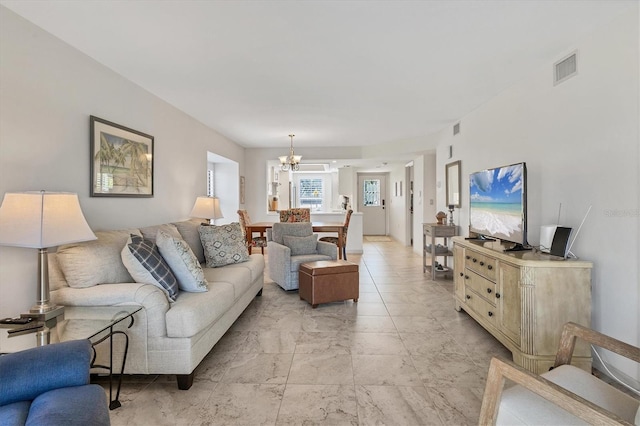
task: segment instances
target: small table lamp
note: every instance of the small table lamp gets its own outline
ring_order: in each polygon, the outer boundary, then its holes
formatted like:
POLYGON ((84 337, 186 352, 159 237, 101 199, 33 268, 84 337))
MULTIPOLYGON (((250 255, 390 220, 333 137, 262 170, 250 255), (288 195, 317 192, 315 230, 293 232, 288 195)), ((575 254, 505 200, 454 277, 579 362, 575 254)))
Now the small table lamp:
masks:
POLYGON ((31 316, 40 320, 45 321, 62 313, 62 308, 50 303, 47 249, 59 245, 97 239, 85 220, 79 204, 77 194, 72 193, 33 191, 34 192, 6 193, 0 208, 0 245, 39 249, 38 266, 38 301, 25 316, 31 316))
POLYGON ((216 219, 223 218, 219 203, 219 199, 215 197, 199 196, 196 200, 190 215, 191 217, 205 219, 209 219, 210 224, 214 224, 216 219))

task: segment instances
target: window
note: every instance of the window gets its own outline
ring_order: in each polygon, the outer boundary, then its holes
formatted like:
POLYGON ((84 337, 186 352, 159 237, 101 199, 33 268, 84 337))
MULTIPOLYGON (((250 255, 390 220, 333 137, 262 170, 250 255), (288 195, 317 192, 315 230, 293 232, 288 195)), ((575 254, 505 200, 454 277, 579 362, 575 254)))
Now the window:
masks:
POLYGON ((381 198, 380 195, 381 182, 380 179, 365 179, 363 182, 364 187, 363 190, 364 206, 379 207, 381 198))
POLYGON ((215 195, 215 171, 212 164, 212 169, 207 170, 207 196, 212 197, 216 196, 215 195))
POLYGON ((323 178, 300 178, 299 183, 299 193, 300 207, 310 208, 312 210, 321 210, 322 206, 324 193, 323 186, 323 178))

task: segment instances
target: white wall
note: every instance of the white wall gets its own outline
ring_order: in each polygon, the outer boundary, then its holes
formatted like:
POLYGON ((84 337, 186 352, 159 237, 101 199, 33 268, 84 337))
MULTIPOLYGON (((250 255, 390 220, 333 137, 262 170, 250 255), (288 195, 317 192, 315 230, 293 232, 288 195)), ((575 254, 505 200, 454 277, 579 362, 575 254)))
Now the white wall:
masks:
MULTIPOLYGON (((243 169, 244 149, 207 127, 16 15, 0 5, 0 52, 2 65, 0 69, 0 193, 40 189, 77 192, 88 223, 94 230, 115 229, 156 224, 187 218, 197 196, 206 194, 207 151, 214 152, 238 163, 243 169), (155 136, 155 194, 153 198, 89 198, 89 118, 90 114, 155 136)), ((25 311, 36 301, 37 250, 0 247, 0 317, 13 316, 25 311)))
MULTIPOLYGON (((451 161, 461 160, 463 189, 459 223, 464 224, 467 232, 469 200, 468 174, 482 169, 525 161, 528 169, 528 227, 529 243, 538 245, 540 225, 555 223, 559 203, 563 203, 561 224, 577 228, 589 206, 593 208, 572 250, 580 257, 594 263, 592 278, 592 325, 595 329, 635 345, 640 345, 639 220, 639 171, 640 167, 639 140, 639 55, 638 12, 636 4, 635 14, 628 14, 557 55, 558 60, 575 49, 579 51, 578 75, 556 86, 552 85, 552 63, 545 66, 468 115, 461 119, 461 133, 454 137, 450 128, 433 137, 437 143, 437 174, 444 184, 438 188, 438 208, 445 210, 444 166, 451 161), (448 146, 453 145, 453 158, 448 158, 448 146)), ((608 354, 607 358, 619 371, 640 381, 639 368, 608 354)))

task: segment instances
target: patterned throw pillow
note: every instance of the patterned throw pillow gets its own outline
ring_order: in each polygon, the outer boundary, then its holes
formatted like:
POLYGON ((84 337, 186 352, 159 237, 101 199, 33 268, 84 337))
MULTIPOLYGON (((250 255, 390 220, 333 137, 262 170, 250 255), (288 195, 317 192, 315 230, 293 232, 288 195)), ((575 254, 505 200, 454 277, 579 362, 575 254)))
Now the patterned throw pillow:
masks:
POLYGON ((283 235, 284 245, 290 248, 292 256, 303 255, 317 254, 317 234, 312 235, 303 237, 283 235))
POLYGON ((188 244, 181 238, 176 238, 161 230, 156 233, 156 243, 160 253, 170 267, 176 277, 180 290, 191 292, 203 292, 208 291, 207 283, 201 266, 188 244))
POLYGON ((249 255, 240 224, 236 222, 230 224, 218 226, 212 225, 201 225, 199 228, 200 237, 204 250, 206 262, 206 266, 212 268, 224 266, 230 264, 245 262, 249 260, 249 255))
POLYGON ((165 291, 171 301, 175 301, 178 294, 178 284, 176 279, 170 268, 166 262, 162 257, 155 243, 132 234, 128 243, 121 252, 121 257, 124 264, 128 271, 136 282, 156 285, 165 291))

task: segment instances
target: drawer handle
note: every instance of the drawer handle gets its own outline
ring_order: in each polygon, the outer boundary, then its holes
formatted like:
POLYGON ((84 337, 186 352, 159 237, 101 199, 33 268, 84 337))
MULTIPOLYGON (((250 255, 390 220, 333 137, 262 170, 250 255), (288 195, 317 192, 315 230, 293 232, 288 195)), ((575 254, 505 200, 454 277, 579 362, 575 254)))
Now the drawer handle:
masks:
POLYGON ((472 260, 473 263, 476 263, 477 261, 476 257, 475 259, 474 257, 472 260))
POLYGON ((471 258, 468 254, 466 257, 467 261, 468 260, 471 258))
POLYGON ((499 299, 501 296, 501 294, 500 293, 496 293, 495 297, 499 299))
POLYGON ((472 298, 471 297, 470 295, 466 295, 466 299, 468 300, 472 298))
POLYGON ((484 266, 484 262, 481 261, 480 264, 480 266, 484 266))
POLYGON ((465 279, 469 279, 469 276, 467 275, 464 276, 465 279))
POLYGON ((493 315, 493 314, 490 310, 488 313, 489 318, 490 317, 494 316, 493 315))
POLYGON ((487 267, 490 271, 491 269, 492 271, 493 267, 492 265, 488 265, 487 267))
POLYGON ((487 293, 490 294, 492 293, 492 289, 491 288, 487 288, 487 293))
POLYGON ((461 277, 464 276, 464 275, 461 271, 459 274, 461 277))

